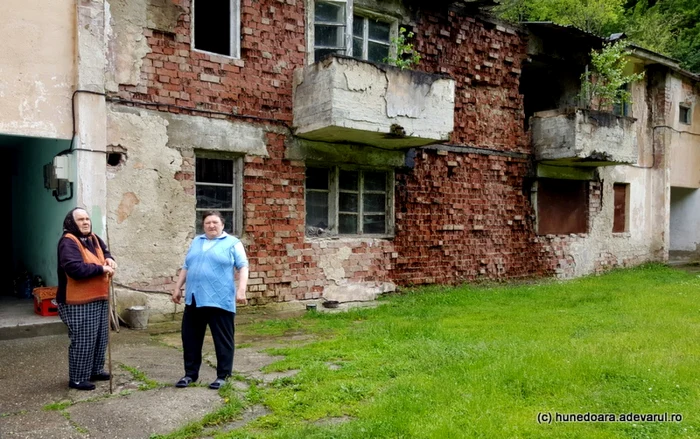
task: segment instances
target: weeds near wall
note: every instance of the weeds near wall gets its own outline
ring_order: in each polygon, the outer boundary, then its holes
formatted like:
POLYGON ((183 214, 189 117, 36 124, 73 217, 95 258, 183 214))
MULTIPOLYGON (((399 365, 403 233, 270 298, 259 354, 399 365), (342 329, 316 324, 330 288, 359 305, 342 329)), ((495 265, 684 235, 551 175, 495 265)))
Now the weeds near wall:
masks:
POLYGON ((631 53, 624 42, 618 42, 614 44, 606 43, 601 50, 591 50, 591 57, 592 70, 581 74, 581 90, 579 97, 582 106, 589 109, 604 110, 611 109, 615 106, 631 103, 631 94, 626 85, 644 78, 644 72, 629 74, 624 73, 627 62, 627 58, 631 53))
POLYGON ((384 59, 384 62, 391 64, 403 70, 418 64, 421 58, 420 54, 415 49, 412 43, 408 41, 415 36, 413 32, 407 32, 406 28, 401 27, 397 37, 391 38, 392 43, 396 48, 396 57, 388 57, 384 59))

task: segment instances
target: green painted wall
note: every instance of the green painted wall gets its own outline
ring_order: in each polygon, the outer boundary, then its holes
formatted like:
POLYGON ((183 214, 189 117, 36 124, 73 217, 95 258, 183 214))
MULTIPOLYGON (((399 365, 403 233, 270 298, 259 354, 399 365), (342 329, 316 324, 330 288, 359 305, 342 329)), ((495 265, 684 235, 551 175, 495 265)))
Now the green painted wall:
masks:
MULTIPOLYGON (((15 269, 22 265, 33 274, 42 276, 47 285, 57 285, 56 269, 57 263, 56 249, 58 240, 61 236, 63 219, 68 211, 75 207, 76 198, 63 202, 58 202, 54 197, 51 190, 44 188, 43 166, 51 161, 58 152, 68 149, 71 143, 67 140, 24 138, 13 137, 9 139, 0 136, 0 144, 5 148, 12 148, 15 157, 14 172, 11 179, 12 239, 12 258, 15 269)), ((75 157, 68 155, 72 161, 75 157)))

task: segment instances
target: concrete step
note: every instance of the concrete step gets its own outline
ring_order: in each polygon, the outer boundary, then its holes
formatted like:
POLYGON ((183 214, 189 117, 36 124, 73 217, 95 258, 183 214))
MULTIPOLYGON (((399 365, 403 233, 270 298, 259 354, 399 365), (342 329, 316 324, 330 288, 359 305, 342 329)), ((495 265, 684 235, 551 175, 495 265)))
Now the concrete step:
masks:
POLYGON ((50 335, 67 334, 67 328, 63 323, 58 316, 40 316, 35 313, 33 301, 29 299, 20 299, 12 297, 0 296, 0 340, 7 340, 50 335))

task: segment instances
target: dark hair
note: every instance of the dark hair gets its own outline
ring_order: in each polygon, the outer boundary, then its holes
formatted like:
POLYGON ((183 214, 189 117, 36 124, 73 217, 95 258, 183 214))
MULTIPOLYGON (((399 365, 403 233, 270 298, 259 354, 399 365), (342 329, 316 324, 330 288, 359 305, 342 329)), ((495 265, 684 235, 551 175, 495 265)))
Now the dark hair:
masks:
POLYGON ((216 210, 208 210, 203 212, 201 217, 202 223, 203 224, 206 218, 210 216, 217 216, 221 220, 222 224, 225 224, 225 220, 223 216, 220 211, 216 210))
POLYGON ((87 212, 85 208, 80 207, 76 207, 69 211, 66 216, 63 223, 63 229, 64 233, 69 233, 79 238, 83 236, 83 235, 75 221, 74 216, 74 212, 77 210, 83 210, 87 212))

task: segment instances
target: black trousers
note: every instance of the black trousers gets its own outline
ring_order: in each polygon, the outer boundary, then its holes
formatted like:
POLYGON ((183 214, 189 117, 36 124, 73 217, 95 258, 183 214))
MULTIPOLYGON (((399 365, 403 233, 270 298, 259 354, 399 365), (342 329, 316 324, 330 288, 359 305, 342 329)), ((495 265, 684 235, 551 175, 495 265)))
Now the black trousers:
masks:
POLYGON ((217 361, 217 378, 225 379, 231 375, 233 366, 234 348, 234 323, 235 313, 214 307, 197 307, 194 297, 191 305, 187 305, 184 312, 181 331, 183 348, 185 375, 197 380, 199 376, 199 372, 202 361, 202 348, 207 325, 210 329, 214 343, 217 361))

